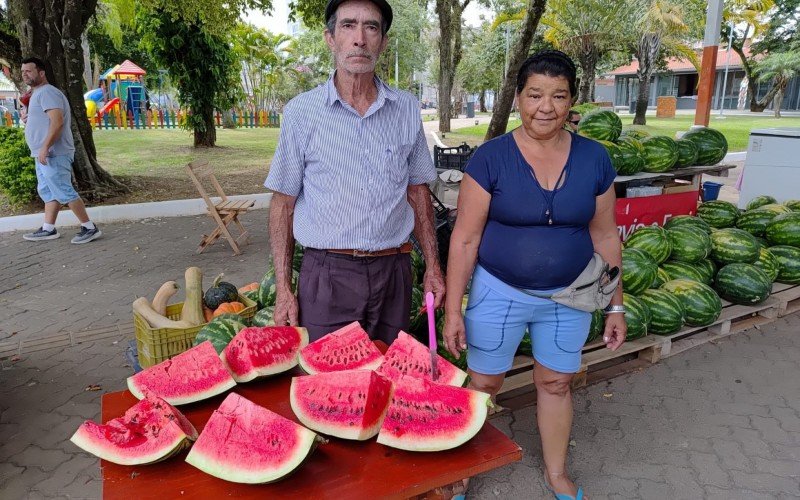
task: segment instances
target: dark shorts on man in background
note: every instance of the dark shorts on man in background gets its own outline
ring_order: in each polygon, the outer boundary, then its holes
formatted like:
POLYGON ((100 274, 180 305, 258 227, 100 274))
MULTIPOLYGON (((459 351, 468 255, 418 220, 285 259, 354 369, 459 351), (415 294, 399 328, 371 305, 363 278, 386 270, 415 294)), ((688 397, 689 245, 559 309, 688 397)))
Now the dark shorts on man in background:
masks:
POLYGON ((406 253, 376 257, 355 257, 307 247, 304 254, 298 285, 298 300, 300 312, 300 324, 308 330, 309 338, 313 341, 354 321, 359 321, 373 340, 380 340, 390 345, 400 330, 408 330, 410 319, 412 276, 410 254, 406 253))

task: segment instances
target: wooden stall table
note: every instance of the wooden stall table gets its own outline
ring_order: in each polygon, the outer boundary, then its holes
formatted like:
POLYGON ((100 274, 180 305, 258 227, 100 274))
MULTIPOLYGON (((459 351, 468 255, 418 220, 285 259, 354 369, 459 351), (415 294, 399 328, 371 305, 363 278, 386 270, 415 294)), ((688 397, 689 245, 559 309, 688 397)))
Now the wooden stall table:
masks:
MULTIPOLYGON (((359 499, 408 498, 423 494, 441 486, 521 460, 522 454, 520 447, 487 422, 473 439, 456 449, 433 453, 409 452, 377 444, 375 438, 362 442, 330 438, 328 443, 319 446, 293 474, 276 483, 261 485, 248 485, 229 482, 208 475, 185 462, 187 450, 161 463, 141 466, 121 466, 101 460, 103 499, 163 499, 182 498, 201 499, 234 498, 329 499, 344 500, 359 499)), ((302 374, 297 368, 287 374, 236 386, 232 391, 297 423, 289 402, 289 389, 292 376, 302 374)), ((128 390, 103 395, 101 413, 102 423, 120 416, 138 401, 128 390)), ((200 432, 227 394, 178 408, 200 432)))

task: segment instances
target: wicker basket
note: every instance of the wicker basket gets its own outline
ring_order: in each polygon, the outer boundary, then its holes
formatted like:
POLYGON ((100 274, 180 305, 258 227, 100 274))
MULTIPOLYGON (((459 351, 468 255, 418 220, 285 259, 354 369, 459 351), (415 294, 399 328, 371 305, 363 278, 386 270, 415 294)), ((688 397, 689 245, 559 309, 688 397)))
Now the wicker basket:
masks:
MULTIPOLYGON (((134 327, 139 364, 143 368, 150 367, 185 351, 192 347, 196 335, 207 323, 197 326, 183 329, 165 328, 153 329, 141 315, 134 311, 134 327)), ((238 313, 242 317, 247 320, 253 318, 256 312, 257 303, 239 294, 239 300, 246 308, 238 313)), ((167 306, 166 315, 169 319, 178 320, 184 303, 175 303, 167 306)))

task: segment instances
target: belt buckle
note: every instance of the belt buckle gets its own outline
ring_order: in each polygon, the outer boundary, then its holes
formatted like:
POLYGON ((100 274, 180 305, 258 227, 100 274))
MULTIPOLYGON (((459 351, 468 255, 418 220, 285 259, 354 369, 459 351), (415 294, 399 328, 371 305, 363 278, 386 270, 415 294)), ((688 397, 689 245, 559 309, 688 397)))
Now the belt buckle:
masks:
POLYGON ((353 252, 353 257, 356 258, 364 258, 369 257, 371 256, 371 252, 366 252, 355 250, 353 252))

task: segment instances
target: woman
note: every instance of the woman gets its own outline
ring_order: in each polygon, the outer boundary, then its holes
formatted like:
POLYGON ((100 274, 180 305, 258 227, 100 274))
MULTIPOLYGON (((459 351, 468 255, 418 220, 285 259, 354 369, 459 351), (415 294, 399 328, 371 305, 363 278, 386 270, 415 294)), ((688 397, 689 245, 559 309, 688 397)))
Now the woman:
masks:
MULTIPOLYGON (((458 200, 458 216, 451 240, 447 274, 445 344, 454 357, 466 350, 472 389, 497 395, 526 329, 530 329, 536 363, 533 376, 537 392, 537 419, 543 447, 545 484, 559 499, 582 498, 583 492, 570 479, 565 468, 572 419, 571 380, 580 367, 581 352, 590 328, 591 314, 529 294, 548 295, 574 282, 596 251, 612 266, 621 266, 621 251, 615 219, 614 170, 603 145, 563 129, 576 89, 575 65, 560 51, 545 51, 526 59, 518 73, 516 95, 522 126, 479 147, 467 165, 458 200), (471 275, 472 283, 465 316, 461 315, 461 300, 471 275)), ((608 348, 616 350, 623 344, 626 332, 621 286, 616 291, 607 312, 604 340, 608 348)))

